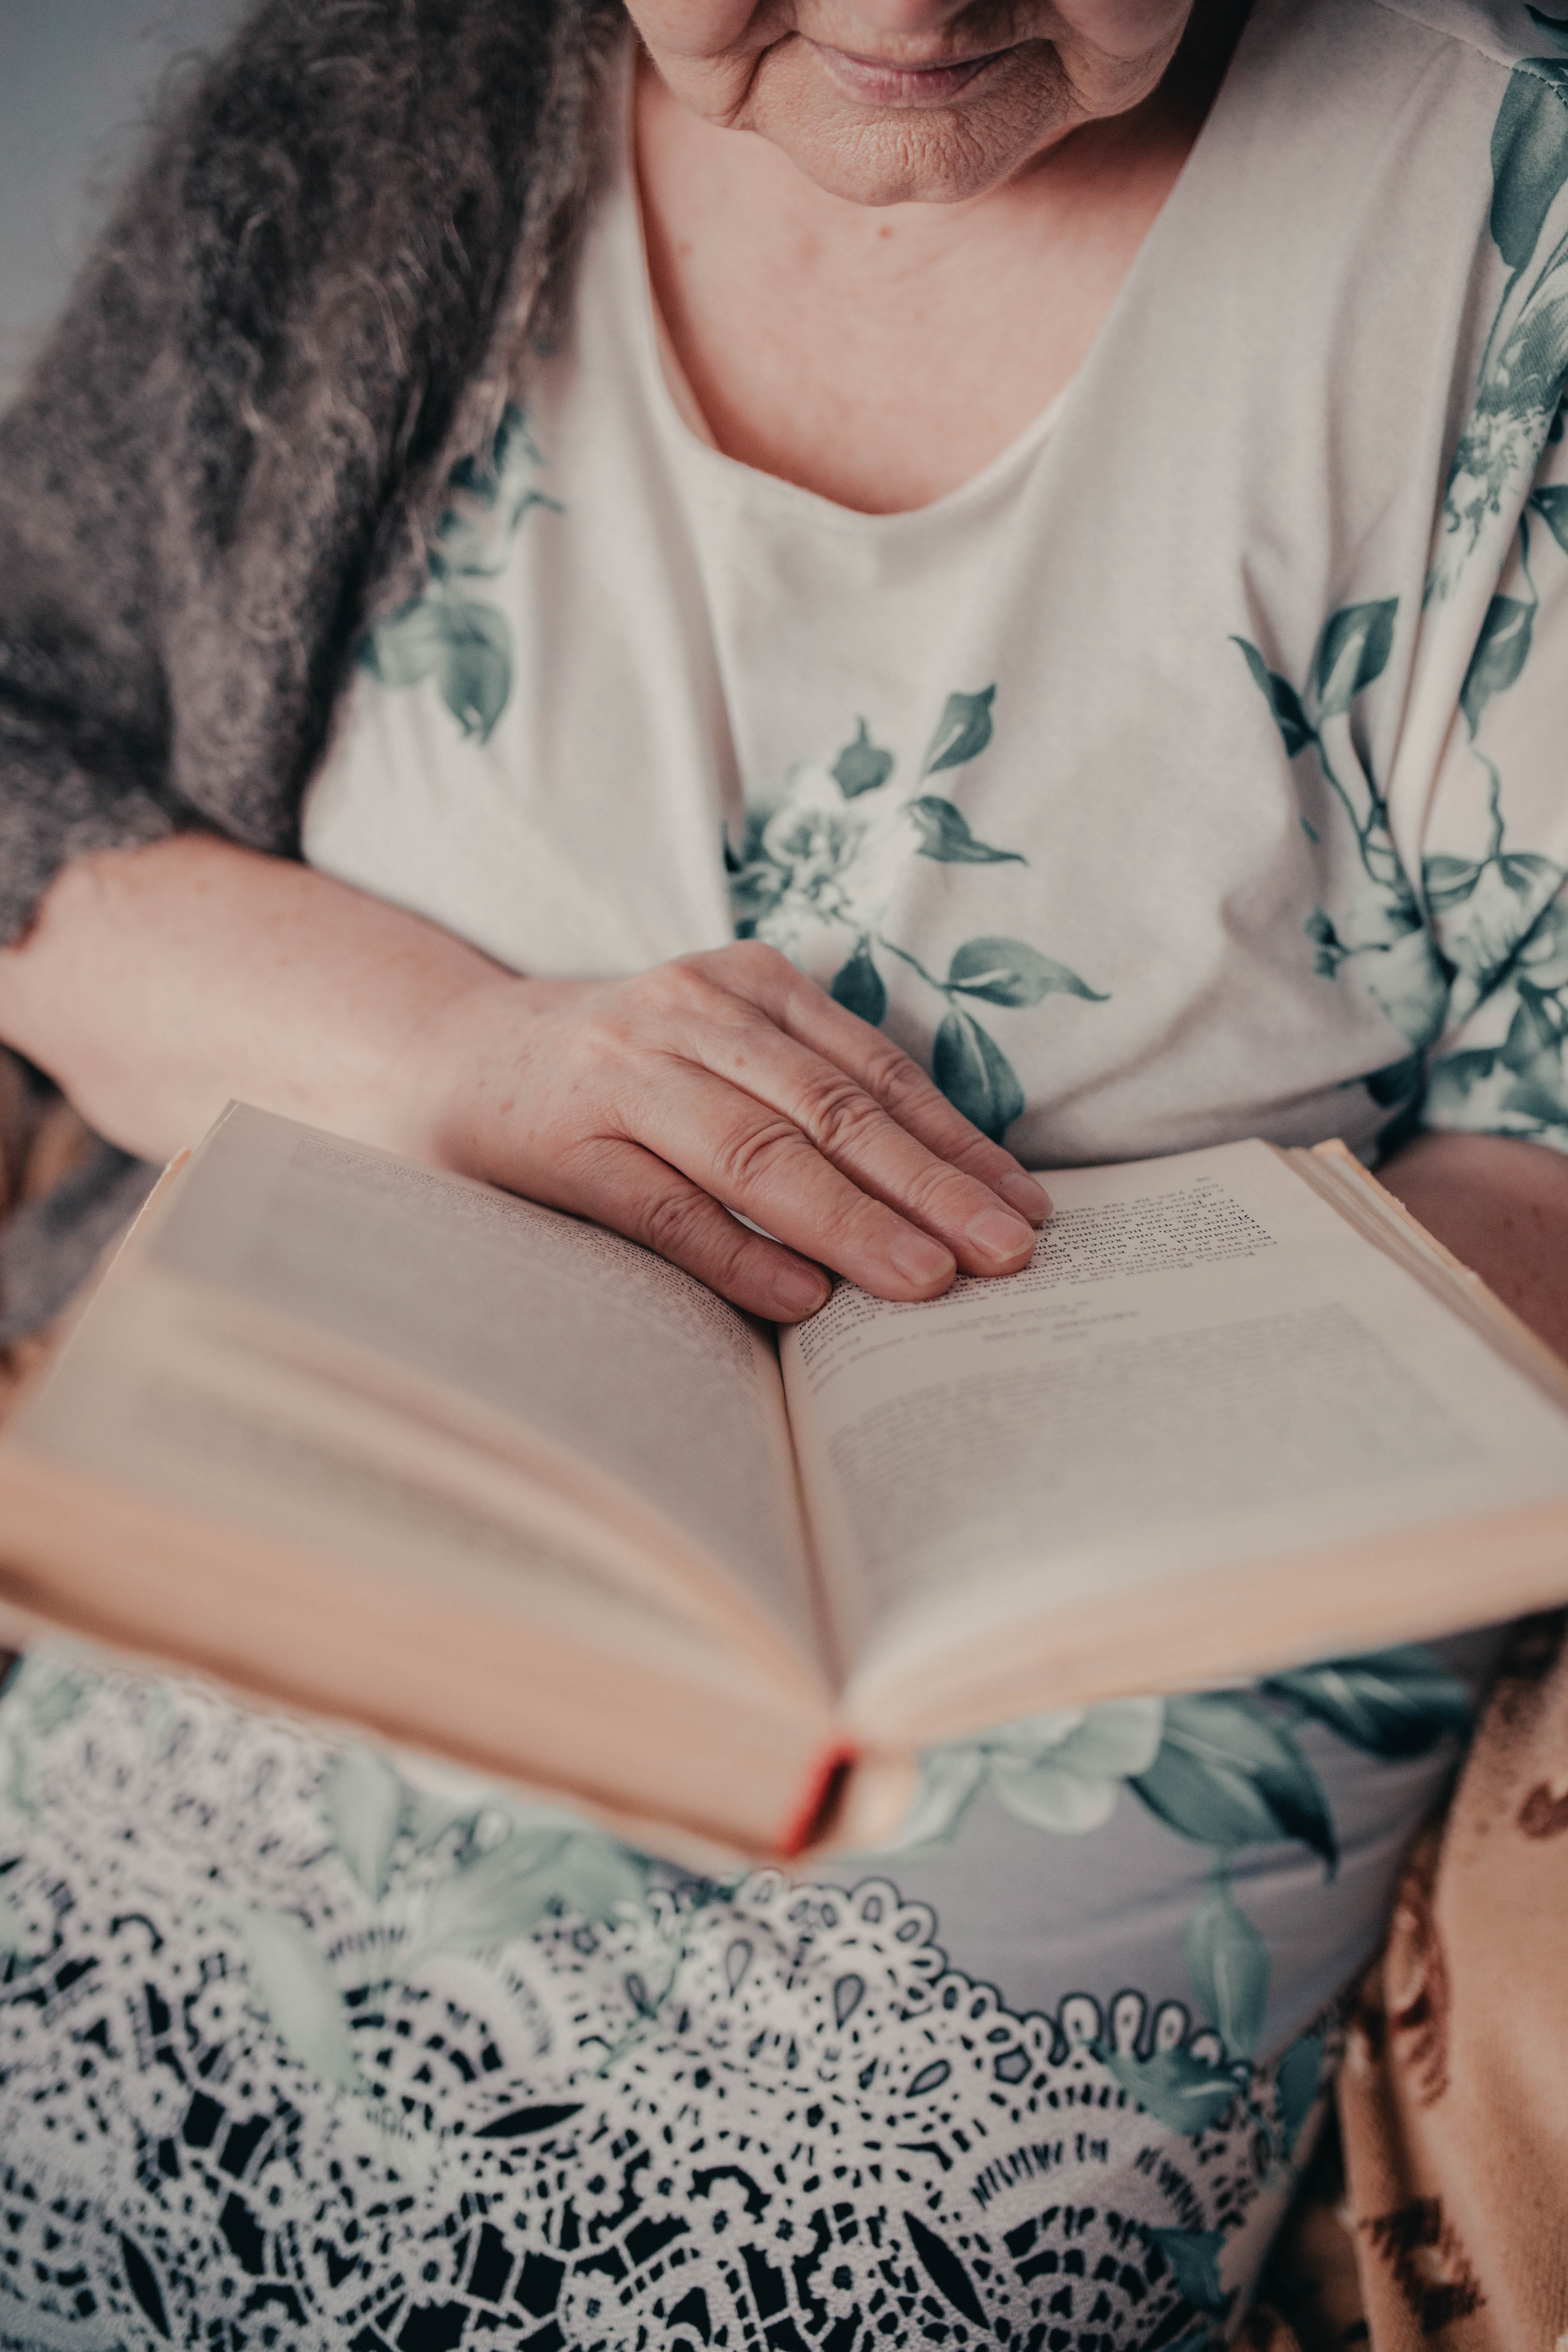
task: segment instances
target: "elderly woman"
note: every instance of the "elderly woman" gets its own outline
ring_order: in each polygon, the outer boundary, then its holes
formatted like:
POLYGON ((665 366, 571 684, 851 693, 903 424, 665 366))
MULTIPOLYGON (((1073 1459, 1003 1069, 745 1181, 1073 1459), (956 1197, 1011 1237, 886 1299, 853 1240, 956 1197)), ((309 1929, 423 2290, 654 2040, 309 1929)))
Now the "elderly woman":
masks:
MULTIPOLYGON (((1568 974, 1560 674, 1568 629, 1568 22, 1494 0, 268 0, 169 124, 5 433, 0 489, 0 1034, 105 1139, 63 1187, 12 1220, 5 1255, 10 1335, 47 1320, 161 1159, 236 1096, 469 1172, 632 1234, 764 1317, 810 1315, 836 1272, 900 1300, 1024 1264, 1047 1201, 1025 1168, 1341 1132, 1548 1338, 1567 1346, 1568 974)), ((0 2339, 28 2345, 726 2347, 1193 2347, 1237 2324, 1310 2144, 1342 2042, 1340 1998, 1383 1937, 1404 1848, 1443 1790, 1500 1643, 1481 1633, 1201 1697, 1131 1699, 934 1755, 900 1848, 816 1872, 700 1883, 503 1792, 420 1780, 182 1687, 29 1659, 5 1698, 0 2339)), ((1366 2304, 1377 2341, 1548 2341, 1563 2325, 1551 2205, 1500 2191, 1441 2201, 1481 2147, 1442 2119, 1492 2112, 1463 2032, 1467 1976, 1426 1864, 1402 1906, 1397 1974, 1352 2026, 1348 2116, 1366 2304)), ((1542 1634, 1507 1683, 1515 1764, 1559 1702, 1542 1634)), ((1545 1771, 1528 1852, 1563 1824, 1545 1771)))

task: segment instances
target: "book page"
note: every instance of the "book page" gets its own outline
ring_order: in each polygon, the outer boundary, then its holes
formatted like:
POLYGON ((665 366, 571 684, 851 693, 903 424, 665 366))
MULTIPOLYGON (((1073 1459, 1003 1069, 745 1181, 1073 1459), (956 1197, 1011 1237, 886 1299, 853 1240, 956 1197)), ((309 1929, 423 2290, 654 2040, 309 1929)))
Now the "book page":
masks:
POLYGON ((820 1657, 816 1607, 772 1334, 677 1268, 607 1231, 458 1177, 447 1175, 237 1106, 212 1131, 142 1245, 148 1266, 195 1280, 430 1380, 560 1446, 733 1576, 805 1659, 820 1657))
POLYGON ((887 1306, 843 1285, 818 1316, 783 1339, 782 1357, 802 1474, 827 1575, 844 1677, 865 1695, 943 1646, 1058 1610, 1126 1598, 1184 1574, 1568 1496, 1568 1419, 1424 1288, 1360 1236, 1267 1146, 1245 1143, 1114 1169, 1047 1173, 1056 1209, 1026 1270, 998 1282, 962 1279, 945 1298, 919 1307, 887 1306))

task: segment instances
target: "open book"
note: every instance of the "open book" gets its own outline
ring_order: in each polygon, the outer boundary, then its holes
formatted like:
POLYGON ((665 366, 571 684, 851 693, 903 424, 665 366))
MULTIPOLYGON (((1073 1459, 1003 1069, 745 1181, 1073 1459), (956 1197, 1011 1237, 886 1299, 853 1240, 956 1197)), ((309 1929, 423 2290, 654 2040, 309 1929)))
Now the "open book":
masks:
POLYGON ((887 1305, 844 1283, 810 1322, 775 1335, 647 1252, 578 1219, 237 1106, 165 1177, 0 1446, 0 1639, 61 1624, 109 1650, 197 1669, 245 1692, 573 1797, 657 1847, 783 1853, 891 1836, 923 1747, 1030 1712, 1196 1685, 1487 1621, 1568 1596, 1568 1371, 1336 1146, 1285 1153, 1256 1140, 1129 1165, 1048 1174, 1055 1207, 1028 1269, 917 1306, 887 1305))

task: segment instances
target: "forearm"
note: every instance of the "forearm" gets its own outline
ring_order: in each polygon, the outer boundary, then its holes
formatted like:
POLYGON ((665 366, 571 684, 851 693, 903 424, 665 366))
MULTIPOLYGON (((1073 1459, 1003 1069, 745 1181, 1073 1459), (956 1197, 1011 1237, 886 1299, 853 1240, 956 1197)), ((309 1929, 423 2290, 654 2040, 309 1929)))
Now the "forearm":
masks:
POLYGON ((1434 1133, 1415 1138, 1380 1171, 1381 1180, 1432 1234, 1480 1275, 1496 1294, 1558 1352, 1568 1359, 1568 1157, 1531 1142, 1484 1135, 1434 1133))
POLYGON ((732 943, 616 981, 520 977, 420 919, 294 865, 189 835, 143 849, 84 858, 62 870, 23 944, 0 953, 0 1036, 52 1074, 91 1123, 125 1148, 156 1160, 199 1137, 229 1097, 463 1171, 614 1227, 658 1250, 753 1312, 792 1320, 815 1310, 828 1294, 821 1262, 888 1298, 935 1296, 955 1275, 1010 1273, 1027 1260, 1048 1202, 1014 1160, 962 1118, 907 1056, 760 942, 732 943))
POLYGON ((51 1075, 94 1127, 126 1150, 157 1160, 197 1139, 231 1097, 426 1158, 439 1158, 439 1105, 413 1075, 420 1038, 458 997, 505 977, 488 958, 426 921, 302 866, 204 835, 187 835, 143 849, 85 857, 61 871, 24 942, 0 952, 0 1037, 51 1075))

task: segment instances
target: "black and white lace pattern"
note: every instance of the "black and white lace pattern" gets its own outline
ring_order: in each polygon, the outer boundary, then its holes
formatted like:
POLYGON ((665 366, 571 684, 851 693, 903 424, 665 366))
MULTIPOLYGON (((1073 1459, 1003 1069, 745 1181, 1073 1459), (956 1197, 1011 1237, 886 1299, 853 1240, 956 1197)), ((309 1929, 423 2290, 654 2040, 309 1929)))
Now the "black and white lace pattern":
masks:
POLYGON ((1324 2036, 1307 2035, 1268 2073, 1237 2063, 1175 2002, 1068 1994, 1051 2014, 1015 2015, 993 1990, 947 1967, 932 1913, 879 1874, 845 1891, 758 1873, 728 1888, 679 1880, 565 1819, 416 1790, 368 1751, 339 1752, 183 1685, 87 1676, 47 1656, 32 1663, 0 1708, 8 1843, 0 1848, 0 1946, 8 1950, 0 2020, 0 2342, 30 2347, 279 2347, 432 2352, 496 2342, 543 2352, 639 2347, 865 2352, 880 2344, 1005 2344, 1042 2352, 1113 2352, 1203 2342, 1247 2284, 1291 2177, 1290 2152, 1320 2084, 1324 2036))

